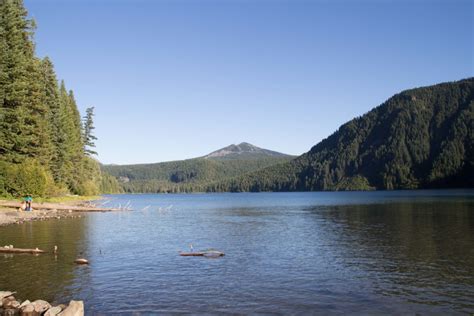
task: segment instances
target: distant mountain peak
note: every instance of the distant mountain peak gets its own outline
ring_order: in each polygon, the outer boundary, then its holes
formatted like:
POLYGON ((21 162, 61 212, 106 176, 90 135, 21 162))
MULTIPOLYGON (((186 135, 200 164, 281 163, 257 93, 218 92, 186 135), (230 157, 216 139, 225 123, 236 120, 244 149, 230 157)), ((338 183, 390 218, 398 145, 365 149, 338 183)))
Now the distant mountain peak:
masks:
POLYGON ((228 146, 212 152, 203 158, 210 159, 243 159, 267 157, 284 157, 289 155, 261 148, 246 142, 242 142, 238 144, 232 144, 228 146))

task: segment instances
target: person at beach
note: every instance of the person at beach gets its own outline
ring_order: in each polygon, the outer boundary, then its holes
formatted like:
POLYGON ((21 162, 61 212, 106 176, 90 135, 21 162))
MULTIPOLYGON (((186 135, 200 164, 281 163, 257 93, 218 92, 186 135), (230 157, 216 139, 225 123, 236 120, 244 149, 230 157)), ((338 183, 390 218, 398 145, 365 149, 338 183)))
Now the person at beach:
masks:
POLYGON ((32 198, 29 194, 26 198, 26 209, 24 210, 28 211, 32 211, 32 205, 31 207, 32 199, 32 198))

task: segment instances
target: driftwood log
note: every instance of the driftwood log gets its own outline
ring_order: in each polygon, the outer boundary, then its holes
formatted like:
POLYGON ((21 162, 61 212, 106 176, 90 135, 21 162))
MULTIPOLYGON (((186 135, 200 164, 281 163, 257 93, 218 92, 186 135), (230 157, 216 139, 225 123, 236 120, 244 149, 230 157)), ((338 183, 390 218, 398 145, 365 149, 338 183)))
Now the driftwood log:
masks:
POLYGON ((218 251, 202 251, 200 252, 179 252, 180 256, 196 256, 213 257, 218 257, 226 255, 222 252, 218 251))
POLYGON ((45 251, 40 249, 32 249, 16 248, 12 248, 0 247, 0 253, 25 253, 38 254, 45 253, 45 251))

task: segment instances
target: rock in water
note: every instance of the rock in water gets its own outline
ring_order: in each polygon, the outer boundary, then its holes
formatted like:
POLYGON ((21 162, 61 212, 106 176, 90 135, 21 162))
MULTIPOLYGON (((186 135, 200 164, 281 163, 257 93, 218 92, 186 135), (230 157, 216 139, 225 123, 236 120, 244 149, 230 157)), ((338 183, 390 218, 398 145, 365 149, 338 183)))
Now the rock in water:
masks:
POLYGON ((84 305, 82 301, 76 301, 72 300, 71 302, 70 300, 69 306, 60 313, 59 316, 83 316, 84 314, 84 305))
POLYGON ((77 258, 74 262, 77 264, 89 264, 89 261, 88 260, 83 258, 79 258, 78 260, 77 258))
POLYGON ((17 292, 1 291, 0 292, 0 301, 4 298, 8 297, 16 293, 17 292))
POLYGON ((51 305, 47 302, 43 300, 37 300, 32 303, 31 303, 34 307, 34 311, 40 314, 40 315, 47 311, 47 310, 51 308, 51 305))
POLYGON ((20 309, 21 311, 21 315, 24 316, 29 315, 27 316, 34 315, 38 315, 35 312, 35 306, 31 303, 25 305, 20 309))
POLYGON ((15 297, 11 295, 6 297, 5 297, 0 300, 0 306, 3 306, 5 309, 8 305, 9 307, 10 302, 15 301, 15 297))
POLYGON ((11 300, 5 303, 3 303, 3 307, 6 309, 18 309, 20 305, 21 304, 17 301, 15 300, 11 300))
POLYGON ((46 316, 55 316, 59 314, 60 312, 61 314, 62 308, 60 306, 56 306, 51 308, 43 315, 46 316))

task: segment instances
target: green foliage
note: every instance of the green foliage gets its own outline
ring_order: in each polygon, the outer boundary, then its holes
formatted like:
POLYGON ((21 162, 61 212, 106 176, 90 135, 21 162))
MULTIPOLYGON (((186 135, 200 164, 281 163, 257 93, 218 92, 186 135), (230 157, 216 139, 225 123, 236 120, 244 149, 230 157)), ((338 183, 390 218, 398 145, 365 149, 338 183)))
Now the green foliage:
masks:
POLYGON ((84 129, 83 130, 83 141, 86 154, 91 155, 97 155, 97 151, 96 153, 95 151, 91 149, 96 147, 94 141, 98 139, 93 135, 93 131, 95 128, 93 122, 94 111, 94 107, 91 107, 86 109, 86 114, 83 120, 84 129))
POLYGON ((122 187, 115 177, 104 172, 102 174, 100 186, 100 192, 104 194, 124 193, 122 187))
POLYGON ((207 186, 214 182, 232 178, 242 174, 258 170, 275 164, 290 161, 293 157, 284 155, 276 156, 254 156, 251 158, 248 156, 236 158, 221 158, 217 159, 199 158, 153 164, 129 165, 118 166, 114 165, 101 166, 104 171, 116 177, 120 181, 124 191, 131 193, 155 193, 202 192, 208 190, 207 186))
POLYGON ((33 159, 25 159, 21 164, 10 164, 3 162, 0 165, 0 177, 3 178, 2 184, 4 193, 8 196, 19 197, 26 195, 41 196, 45 196, 51 194, 55 189, 54 182, 49 172, 41 164, 41 163, 33 159))
POLYGON ((91 140, 96 138, 90 133, 93 129, 92 109, 88 109, 85 129, 88 136, 84 141, 82 123, 73 92, 67 91, 63 81, 59 87, 52 62, 47 58, 40 60, 35 55, 33 37, 35 26, 33 21, 27 18, 27 13, 21 0, 0 0, 0 164, 1 168, 0 179, 0 195, 19 195, 27 193, 38 196, 70 193, 92 195, 98 194, 101 183, 101 173, 98 162, 86 156, 86 146, 91 146, 91 140))
POLYGON ((315 146, 307 153, 293 160, 288 158, 248 159, 237 159, 233 156, 226 156, 209 159, 200 158, 159 164, 123 166, 103 166, 105 170, 120 179, 125 192, 194 192, 198 191, 217 192, 229 191, 234 192, 340 190, 407 189, 459 187, 474 187, 474 134, 474 78, 409 90, 399 93, 371 111, 342 125, 336 132, 315 146))
POLYGON ((277 165, 232 179, 212 184, 206 190, 211 191, 291 191, 336 190, 403 189, 461 187, 474 187, 473 117, 474 113, 474 77, 461 81, 408 90, 394 96, 383 104, 364 115, 341 126, 339 130, 315 146, 307 153, 286 164, 277 165))

